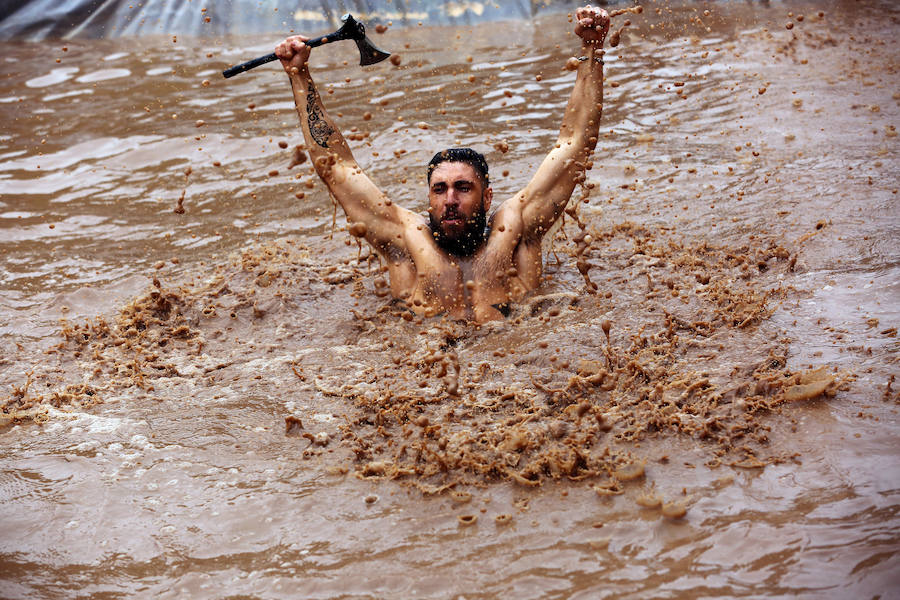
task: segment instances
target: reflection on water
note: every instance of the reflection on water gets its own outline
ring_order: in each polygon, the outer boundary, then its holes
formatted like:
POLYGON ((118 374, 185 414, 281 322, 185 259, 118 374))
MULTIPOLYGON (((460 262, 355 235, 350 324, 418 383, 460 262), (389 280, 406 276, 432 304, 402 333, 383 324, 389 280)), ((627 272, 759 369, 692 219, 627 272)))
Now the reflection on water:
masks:
MULTIPOLYGON (((589 597, 890 596, 897 568, 896 364, 898 351, 897 76, 892 67, 897 10, 887 3, 649 5, 609 53, 602 134, 583 201, 548 248, 546 283, 504 322, 479 329, 438 319, 409 321, 375 292, 378 263, 352 241, 308 162, 288 168, 301 139, 284 77, 273 64, 225 81, 220 69, 270 50, 250 38, 64 42, 6 45, 0 96, 5 131, 0 133, 0 378, 3 403, 34 419, 3 428, 0 472, 2 597, 222 596, 222 591, 254 597, 589 597), (784 404, 789 375, 806 373, 835 380, 824 397, 784 404), (648 497, 688 508, 683 519, 667 519, 648 497), (576 263, 583 260, 599 293, 590 295, 576 263), (460 370, 458 399, 445 392, 456 365, 460 370)), ((561 68, 574 50, 564 17, 546 16, 531 24, 391 29, 376 42, 402 57, 400 66, 355 67, 354 48, 336 44, 313 54, 314 73, 327 105, 349 135, 358 161, 397 203, 424 211, 424 166, 436 148, 470 144, 488 155, 498 201, 518 192, 552 144, 574 76, 561 68)))

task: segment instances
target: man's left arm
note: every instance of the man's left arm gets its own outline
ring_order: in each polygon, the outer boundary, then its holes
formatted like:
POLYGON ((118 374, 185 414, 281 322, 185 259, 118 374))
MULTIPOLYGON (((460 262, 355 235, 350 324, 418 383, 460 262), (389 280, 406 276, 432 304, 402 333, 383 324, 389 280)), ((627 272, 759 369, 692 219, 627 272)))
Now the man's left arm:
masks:
POLYGON ((567 105, 556 146, 543 161, 527 186, 509 201, 512 209, 521 214, 523 241, 527 243, 540 240, 562 213, 572 194, 587 161, 596 146, 602 109, 603 86, 603 45, 609 26, 609 18, 605 10, 588 7, 577 10, 575 32, 582 40, 575 85, 567 105))

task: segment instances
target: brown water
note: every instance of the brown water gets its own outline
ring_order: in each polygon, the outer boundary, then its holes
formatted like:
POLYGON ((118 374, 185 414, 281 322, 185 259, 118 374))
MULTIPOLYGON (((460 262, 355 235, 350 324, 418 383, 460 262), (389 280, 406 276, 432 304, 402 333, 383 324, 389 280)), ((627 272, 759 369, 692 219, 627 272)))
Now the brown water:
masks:
MULTIPOLYGON (((0 378, 5 426, 0 435, 0 596, 13 598, 126 597, 492 598, 701 597, 897 597, 900 477, 896 438, 900 262, 898 258, 898 17, 891 2, 646 5, 608 57, 603 133, 581 202, 548 247, 547 282, 504 322, 479 328, 439 319, 409 319, 375 292, 378 264, 350 238, 341 214, 332 234, 332 202, 306 163, 289 170, 293 146, 302 142, 285 78, 273 64, 225 81, 222 67, 269 51, 274 40, 134 40, 3 45, 0 162, 0 378), (809 380, 825 393, 791 402, 809 380), (598 292, 593 295, 576 265, 580 260, 598 292)), ((328 106, 346 133, 357 127, 354 154, 374 179, 397 203, 425 210, 423 166, 437 148, 469 144, 487 153, 498 200, 520 190, 553 142, 574 75, 561 68, 576 46, 559 14, 536 22, 389 31, 375 42, 403 58, 363 70, 353 65, 352 47, 335 45, 313 52, 314 74, 328 106)))

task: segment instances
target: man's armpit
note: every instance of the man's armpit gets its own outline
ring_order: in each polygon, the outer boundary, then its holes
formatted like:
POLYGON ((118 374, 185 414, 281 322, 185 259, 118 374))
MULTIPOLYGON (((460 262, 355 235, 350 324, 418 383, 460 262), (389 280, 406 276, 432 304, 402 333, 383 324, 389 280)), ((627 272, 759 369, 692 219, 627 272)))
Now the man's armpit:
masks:
POLYGON ((379 245, 379 249, 387 260, 393 263, 404 262, 411 260, 408 250, 394 242, 388 242, 379 245))

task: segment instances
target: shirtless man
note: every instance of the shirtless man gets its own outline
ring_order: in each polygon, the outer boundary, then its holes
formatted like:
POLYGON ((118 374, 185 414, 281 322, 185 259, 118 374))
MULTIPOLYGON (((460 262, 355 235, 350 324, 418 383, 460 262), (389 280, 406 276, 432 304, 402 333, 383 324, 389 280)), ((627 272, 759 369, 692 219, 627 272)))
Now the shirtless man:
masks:
POLYGON ((510 302, 519 300, 529 291, 539 286, 542 269, 541 240, 567 205, 586 162, 596 145, 602 106, 603 44, 610 25, 606 11, 588 6, 576 10, 575 34, 581 39, 576 82, 566 109, 556 146, 543 161, 528 186, 503 203, 488 221, 487 216, 493 197, 484 156, 470 149, 451 149, 437 153, 428 166, 429 220, 399 206, 386 197, 361 170, 342 135, 326 112, 308 69, 309 50, 302 35, 290 37, 277 46, 276 53, 289 77, 305 140, 316 170, 359 233, 387 263, 392 296, 404 300, 413 311, 428 316, 446 311, 451 317, 482 322, 502 317, 510 302))

